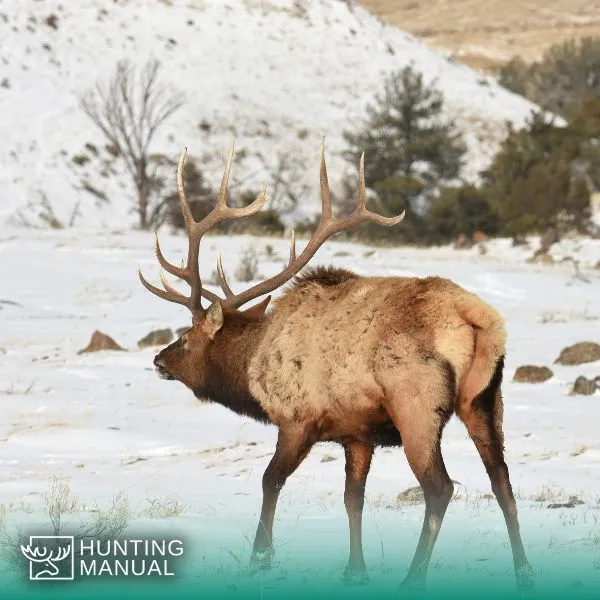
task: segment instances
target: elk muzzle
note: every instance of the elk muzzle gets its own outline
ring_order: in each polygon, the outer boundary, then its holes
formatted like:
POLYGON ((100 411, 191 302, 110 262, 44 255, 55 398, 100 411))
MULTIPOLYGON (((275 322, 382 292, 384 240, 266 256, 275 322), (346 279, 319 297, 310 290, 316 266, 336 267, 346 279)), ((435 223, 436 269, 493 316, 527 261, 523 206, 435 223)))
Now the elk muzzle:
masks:
POLYGON ((175 379, 171 374, 165 364, 163 359, 161 357, 162 352, 155 356, 153 363, 154 362, 155 367, 156 371, 161 378, 167 380, 173 380, 175 379))

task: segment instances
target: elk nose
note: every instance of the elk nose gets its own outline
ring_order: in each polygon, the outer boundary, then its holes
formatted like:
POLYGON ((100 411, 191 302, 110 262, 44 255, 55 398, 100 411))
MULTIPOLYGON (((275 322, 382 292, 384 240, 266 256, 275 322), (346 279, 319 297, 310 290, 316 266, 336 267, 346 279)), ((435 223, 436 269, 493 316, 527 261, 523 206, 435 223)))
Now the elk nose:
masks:
POLYGON ((154 359, 154 364, 157 372, 160 377, 164 379, 171 380, 173 379, 173 377, 164 363, 159 354, 154 359))

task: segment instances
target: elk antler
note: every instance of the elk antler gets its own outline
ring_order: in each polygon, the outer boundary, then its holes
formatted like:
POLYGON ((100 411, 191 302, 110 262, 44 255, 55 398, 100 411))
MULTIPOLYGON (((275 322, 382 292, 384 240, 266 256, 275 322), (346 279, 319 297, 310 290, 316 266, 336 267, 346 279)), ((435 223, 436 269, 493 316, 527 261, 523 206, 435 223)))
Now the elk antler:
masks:
POLYGON ((148 282, 138 267, 138 275, 143 285, 152 293, 166 300, 184 305, 191 311, 194 322, 200 321, 204 316, 205 312, 201 302, 202 296, 212 302, 222 300, 215 294, 202 288, 202 284, 199 272, 199 247, 202 236, 221 221, 228 219, 234 219, 252 215, 259 211, 266 202, 266 184, 262 189, 257 198, 248 206, 239 208, 228 207, 226 202, 227 188, 234 152, 234 143, 232 139, 231 148, 223 176, 216 204, 212 210, 205 218, 198 222, 194 220, 190 207, 185 195, 183 180, 183 170, 187 148, 182 153, 178 162, 177 178, 178 195, 188 237, 188 254, 186 266, 178 267, 168 262, 164 257, 161 251, 157 236, 155 236, 155 250, 158 261, 161 267, 160 277, 164 290, 156 287, 148 282), (190 286, 191 292, 189 297, 182 294, 169 285, 163 273, 163 269, 186 282, 190 286))
POLYGON ((366 209, 366 194, 364 168, 364 152, 361 156, 359 171, 358 202, 352 214, 345 218, 337 220, 333 219, 324 151, 324 146, 322 142, 320 154, 320 180, 322 207, 322 212, 320 220, 310 240, 300 255, 296 257, 295 234, 292 230, 290 249, 290 254, 287 267, 275 276, 252 287, 236 295, 232 291, 226 280, 219 257, 217 266, 220 284, 226 296, 222 304, 224 308, 238 308, 249 301, 263 295, 273 291, 288 281, 300 271, 309 261, 319 248, 328 238, 337 233, 348 229, 367 221, 371 221, 384 226, 393 226, 404 219, 405 211, 400 215, 395 217, 385 217, 372 212, 366 209))
POLYGON ((200 321, 205 313, 201 303, 202 296, 212 302, 221 302, 223 308, 234 310, 253 299, 273 291, 295 276, 309 261, 323 243, 331 236, 367 221, 371 221, 384 226, 392 226, 403 220, 405 212, 395 217, 384 217, 366 209, 366 196, 363 153, 360 160, 358 202, 352 214, 345 218, 337 220, 333 219, 323 144, 320 153, 320 180, 322 207, 322 215, 315 231, 301 254, 296 257, 295 234, 292 230, 288 265, 282 272, 238 294, 234 294, 225 277, 220 254, 217 260, 217 273, 220 285, 225 295, 224 300, 211 291, 203 289, 199 273, 199 246, 202 236, 218 223, 226 219, 234 219, 252 215, 259 211, 266 202, 266 185, 251 204, 242 208, 232 208, 226 205, 227 186, 233 158, 234 148, 233 142, 223 177, 217 202, 210 214, 199 222, 194 221, 185 195, 183 183, 183 168, 186 150, 182 154, 178 163, 177 178, 179 198, 188 236, 188 257, 186 266, 178 267, 168 262, 162 254, 157 235, 155 241, 156 255, 161 267, 160 277, 164 290, 156 287, 146 281, 138 268, 138 274, 143 285, 150 291, 161 298, 187 306, 192 313, 194 322, 200 321), (173 288, 166 279, 162 269, 187 282, 191 289, 190 297, 185 296, 173 288))

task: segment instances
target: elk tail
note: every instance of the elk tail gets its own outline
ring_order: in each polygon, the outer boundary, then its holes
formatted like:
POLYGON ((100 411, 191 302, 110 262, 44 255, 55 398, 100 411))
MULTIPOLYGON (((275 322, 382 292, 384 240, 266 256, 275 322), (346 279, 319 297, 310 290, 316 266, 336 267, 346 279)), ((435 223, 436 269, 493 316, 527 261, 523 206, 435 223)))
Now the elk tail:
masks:
MULTIPOLYGON (((466 294, 457 301, 456 308, 460 316, 473 328, 474 336, 474 342, 473 359, 460 385, 458 401, 458 413, 470 406, 474 400, 489 388, 495 388, 494 392, 499 390, 503 371, 505 350, 506 334, 503 317, 494 309, 472 294, 466 294)), ((501 411, 501 405, 495 408, 501 411)), ((492 398, 497 395, 493 393, 492 398)))

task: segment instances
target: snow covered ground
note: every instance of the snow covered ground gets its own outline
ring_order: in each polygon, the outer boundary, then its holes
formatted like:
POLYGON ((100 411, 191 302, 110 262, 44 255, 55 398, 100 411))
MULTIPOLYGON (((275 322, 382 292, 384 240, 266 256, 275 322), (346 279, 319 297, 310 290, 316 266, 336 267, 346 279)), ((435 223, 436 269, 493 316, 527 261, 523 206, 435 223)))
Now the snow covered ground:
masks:
POLYGON ((118 60, 126 58, 139 66, 153 56, 162 61, 164 82, 185 94, 187 104, 168 121, 150 151, 176 157, 185 145, 192 156, 200 157, 208 179, 217 184, 232 133, 236 134, 238 153, 233 177, 256 190, 263 180, 272 181, 282 155, 287 159, 284 176, 296 193, 308 186, 309 193, 300 196, 314 199, 298 208, 306 215, 317 201, 319 143, 325 135, 332 187, 354 170, 339 157, 344 147, 342 132, 356 125, 364 114, 364 107, 381 88, 384 76, 412 62, 428 82, 437 79, 446 99, 447 115, 456 120, 469 147, 465 176, 472 177, 489 162, 505 133, 505 122, 520 126, 534 105, 504 89, 493 80, 447 58, 406 33, 382 23, 352 1, 312 0, 124 0, 115 3, 96 0, 25 2, 0 0, 0 218, 2 222, 29 203, 39 204, 41 193, 45 194, 57 218, 66 222, 79 204, 78 224, 118 226, 136 219, 128 212, 133 191, 120 166, 104 149, 105 141, 78 106, 78 97, 97 82, 111 75, 118 60), (109 204, 91 193, 90 188, 107 196, 109 204), (72 161, 77 156, 89 160, 83 166, 72 161))
MULTIPOLYGON (((50 476, 67 479, 74 496, 87 506, 107 507, 116 493, 123 491, 136 514, 169 517, 173 527, 204 535, 208 555, 235 571, 237 556, 245 562, 259 509, 261 477, 274 448, 275 430, 238 417, 218 406, 200 403, 179 383, 160 380, 151 366, 156 349, 137 350, 137 341, 151 329, 188 325, 187 311, 150 295, 137 280, 136 268, 139 263, 149 279, 156 273, 151 234, 121 230, 18 230, 3 228, 0 234, 0 498, 13 525, 32 511, 38 515, 50 476), (78 355, 96 328, 114 337, 127 351, 78 355)), ((368 247, 332 242, 319 250, 314 262, 350 267, 363 274, 438 275, 451 278, 496 306, 507 318, 509 337, 504 389, 507 458, 519 504, 524 538, 534 566, 553 560, 575 580, 597 580, 600 555, 600 392, 593 396, 567 395, 576 375, 600 376, 600 362, 570 368, 552 364, 564 346, 583 340, 600 341, 600 272, 590 267, 600 259, 600 241, 568 241, 556 250, 557 257, 567 253, 581 259, 581 271, 590 282, 575 278, 572 264, 532 265, 524 262, 534 249, 512 248, 507 240, 490 242, 485 257, 472 250, 394 248, 368 253, 368 247), (555 377, 539 385, 512 382, 513 371, 521 364, 548 365, 555 377), (566 500, 575 495, 585 503, 573 508, 549 510, 547 504, 566 500)), ((474 575, 485 573, 491 557, 500 573, 510 573, 511 559, 501 511, 485 495, 491 492, 487 476, 462 425, 453 418, 446 428, 442 447, 449 473, 459 484, 440 536, 434 569, 440 578, 467 563, 474 575)), ((348 547, 342 493, 344 472, 341 448, 327 444, 317 446, 283 489, 277 523, 278 559, 289 568, 297 557, 295 548, 308 547, 310 534, 321 530, 319 546, 329 558, 319 568, 341 570, 348 547)), ((365 532, 367 562, 382 575, 398 582, 414 551, 424 506, 398 503, 398 493, 417 484, 400 449, 378 450, 366 491, 365 532)), ((286 240, 210 237, 204 241, 201 270, 207 280, 220 248, 231 280, 242 247, 252 243, 262 253, 268 243, 274 248, 274 259, 261 258, 260 275, 269 276, 281 267, 287 251, 286 240)), ((183 236, 161 236, 164 253, 177 263, 186 247, 183 236)), ((309 553, 300 560, 307 570, 314 557, 309 553)))

